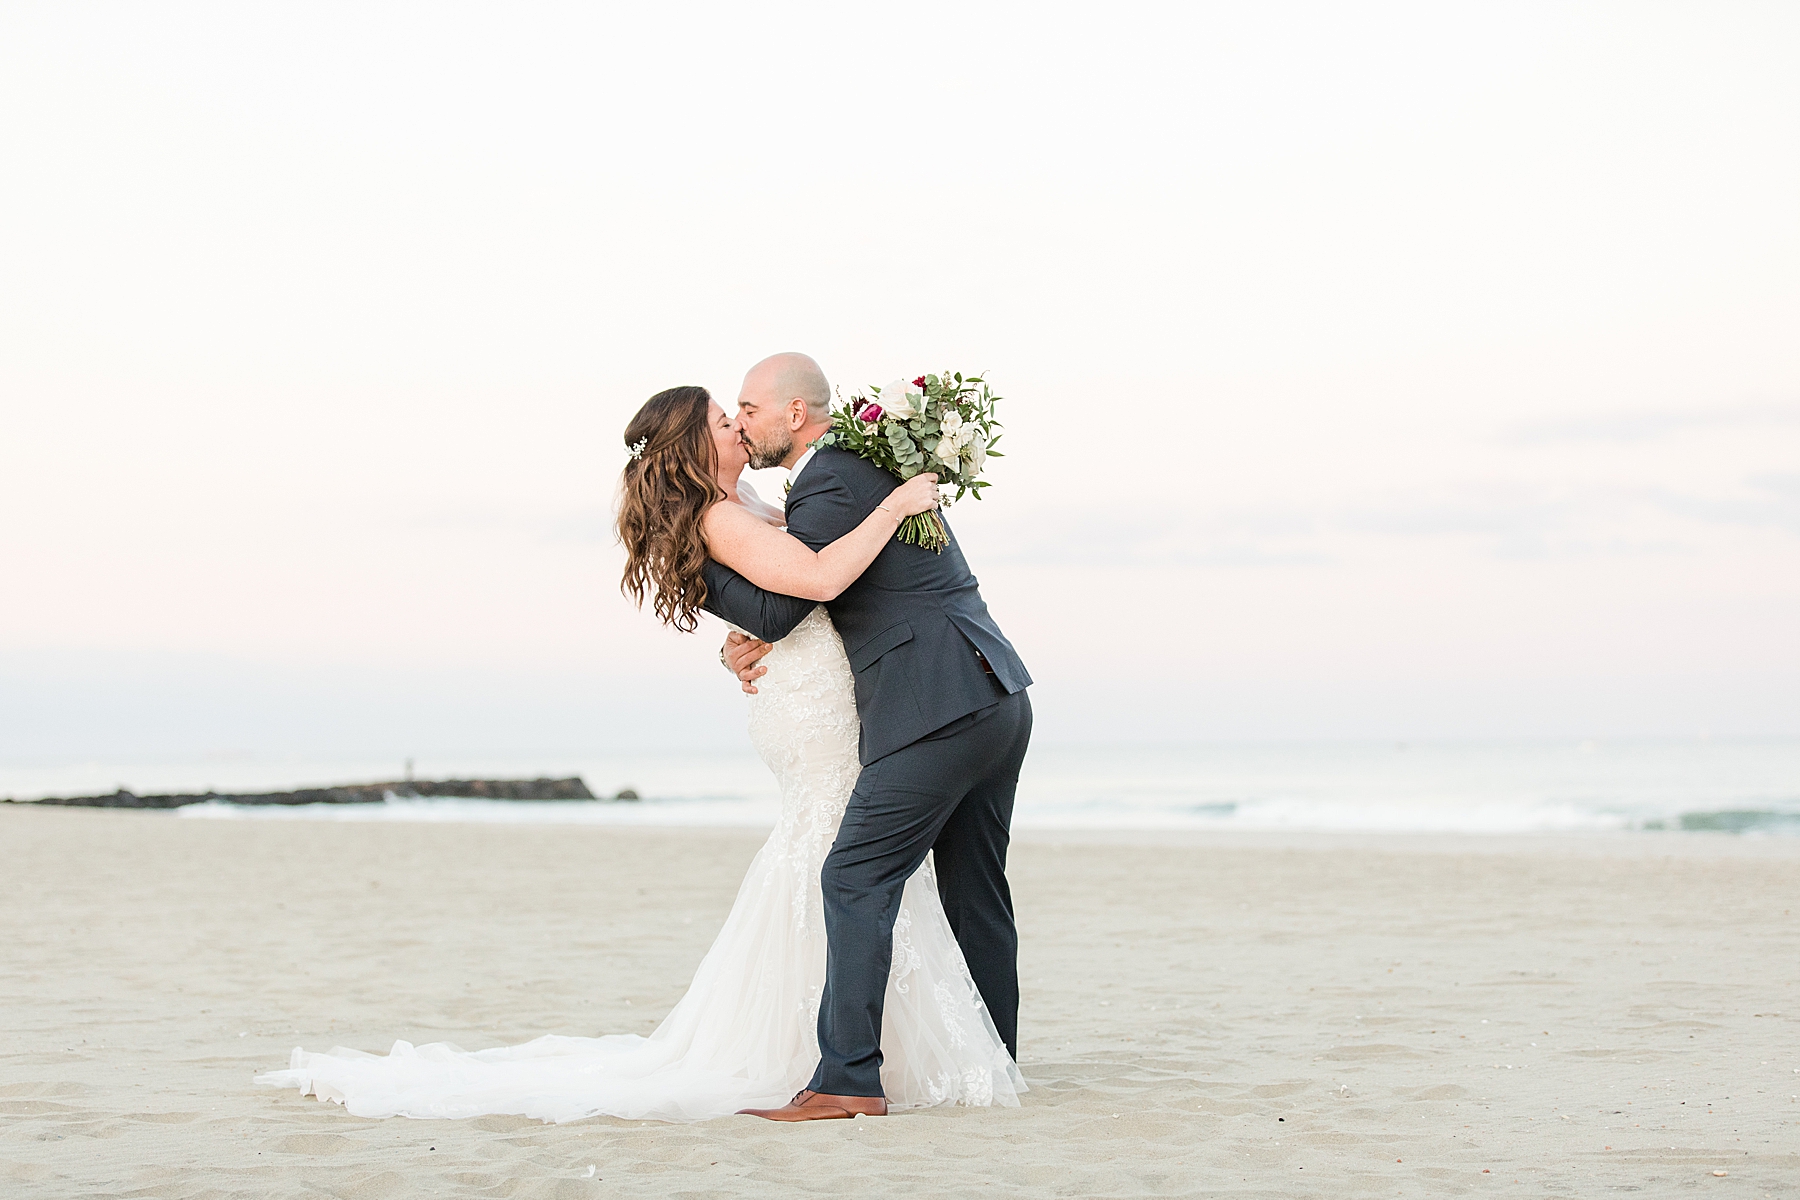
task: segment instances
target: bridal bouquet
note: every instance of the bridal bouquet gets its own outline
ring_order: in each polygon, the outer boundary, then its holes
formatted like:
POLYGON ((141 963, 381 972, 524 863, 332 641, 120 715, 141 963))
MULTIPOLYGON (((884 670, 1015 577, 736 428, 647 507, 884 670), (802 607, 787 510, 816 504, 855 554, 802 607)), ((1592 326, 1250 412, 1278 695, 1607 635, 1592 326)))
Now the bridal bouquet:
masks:
MULTIPOLYGON (((894 381, 884 387, 869 387, 870 396, 856 396, 834 410, 830 431, 815 443, 854 452, 905 480, 926 471, 937 473, 942 487, 955 487, 954 501, 972 493, 977 500, 988 483, 979 478, 989 457, 1004 457, 994 449, 1001 427, 994 416, 997 397, 982 378, 947 373, 894 381)), ((948 532, 936 511, 910 516, 901 522, 897 536, 902 541, 940 552, 949 543, 948 532)))

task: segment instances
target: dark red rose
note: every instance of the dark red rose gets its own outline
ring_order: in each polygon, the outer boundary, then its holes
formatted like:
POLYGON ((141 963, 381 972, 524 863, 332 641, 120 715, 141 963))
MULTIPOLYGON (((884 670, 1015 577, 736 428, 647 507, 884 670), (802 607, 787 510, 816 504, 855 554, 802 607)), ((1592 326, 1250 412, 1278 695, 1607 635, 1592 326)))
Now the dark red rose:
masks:
POLYGON ((870 403, 857 414, 862 421, 873 423, 879 419, 883 411, 880 404, 870 403))
POLYGON ((924 389, 926 385, 926 376, 920 376, 913 381, 913 386, 924 389))

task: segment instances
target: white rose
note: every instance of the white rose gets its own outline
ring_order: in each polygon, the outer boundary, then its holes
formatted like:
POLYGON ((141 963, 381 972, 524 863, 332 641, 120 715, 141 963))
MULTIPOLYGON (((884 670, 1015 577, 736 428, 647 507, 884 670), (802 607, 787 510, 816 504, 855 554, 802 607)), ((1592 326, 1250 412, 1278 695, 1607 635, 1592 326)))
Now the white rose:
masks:
POLYGON ((884 412, 904 420, 917 416, 921 410, 922 393, 905 380, 896 380, 880 390, 879 400, 884 412))
POLYGON ((957 437, 959 431, 963 426, 963 421, 959 412, 953 408, 942 414, 939 420, 940 428, 944 434, 957 439, 960 445, 963 440, 957 437))
POLYGON ((951 437, 945 437, 940 440, 935 455, 945 465, 954 470, 960 467, 961 447, 956 439, 951 437))
POLYGON ((978 475, 983 470, 987 456, 987 447, 985 439, 977 433, 973 437, 967 449, 967 457, 972 475, 978 475))

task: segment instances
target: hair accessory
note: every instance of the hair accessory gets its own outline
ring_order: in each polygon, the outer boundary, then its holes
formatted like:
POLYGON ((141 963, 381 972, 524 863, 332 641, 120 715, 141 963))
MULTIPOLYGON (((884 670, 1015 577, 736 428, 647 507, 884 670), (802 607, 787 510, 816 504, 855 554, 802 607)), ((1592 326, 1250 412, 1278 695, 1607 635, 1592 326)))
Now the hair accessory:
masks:
POLYGON ((638 441, 628 446, 628 451, 632 460, 637 461, 641 459, 647 445, 648 437, 640 437, 638 441))

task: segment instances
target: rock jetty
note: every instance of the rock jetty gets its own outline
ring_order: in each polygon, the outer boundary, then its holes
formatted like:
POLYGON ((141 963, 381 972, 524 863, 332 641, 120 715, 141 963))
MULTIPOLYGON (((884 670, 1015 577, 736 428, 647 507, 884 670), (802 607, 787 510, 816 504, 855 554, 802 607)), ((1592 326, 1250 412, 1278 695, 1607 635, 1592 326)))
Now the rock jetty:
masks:
POLYGON ((355 784, 281 792, 238 794, 225 793, 140 795, 124 790, 98 796, 41 799, 30 803, 49 805, 146 809, 171 809, 210 801, 246 805, 353 804, 382 802, 390 794, 403 797, 444 797, 531 801, 590 800, 597 799, 580 777, 562 779, 506 780, 417 780, 355 784))

